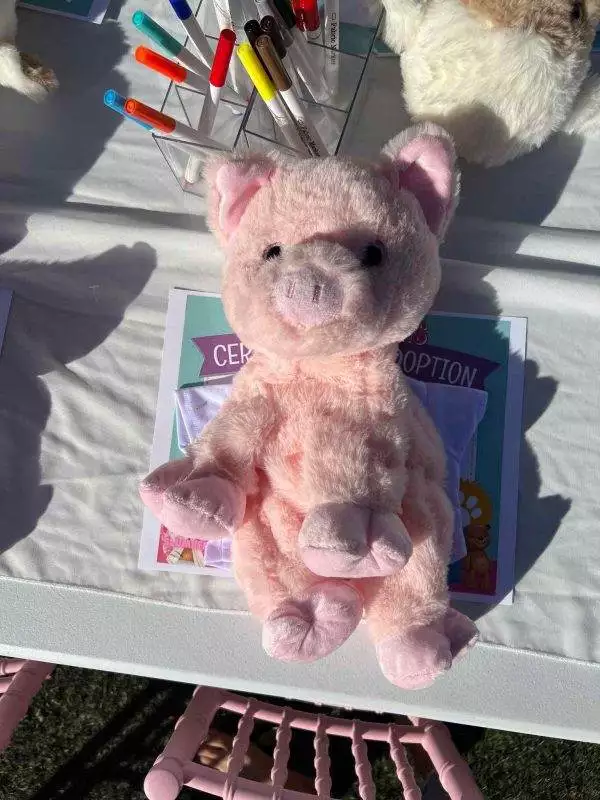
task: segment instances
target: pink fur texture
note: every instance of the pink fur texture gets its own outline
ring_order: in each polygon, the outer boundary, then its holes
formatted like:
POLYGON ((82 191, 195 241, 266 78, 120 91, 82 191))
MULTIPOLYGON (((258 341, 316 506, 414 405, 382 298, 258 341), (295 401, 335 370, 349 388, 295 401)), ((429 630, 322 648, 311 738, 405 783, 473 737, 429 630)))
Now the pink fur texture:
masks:
POLYGON ((208 171, 211 223, 227 255, 222 297, 231 325, 254 355, 237 376, 231 398, 188 451, 188 458, 161 467, 141 484, 142 499, 174 534, 217 537, 233 532, 233 568, 253 613, 263 622, 263 644, 270 655, 288 661, 317 659, 344 643, 365 614, 383 673, 405 689, 426 686, 475 641, 476 629, 465 617, 448 609, 446 573, 451 541, 452 511, 443 487, 445 471, 444 450, 435 428, 394 362, 398 343, 415 330, 434 300, 440 282, 439 243, 455 207, 458 180, 452 144, 446 133, 434 125, 420 125, 399 135, 388 144, 377 163, 369 164, 338 157, 323 160, 287 161, 261 156, 214 161, 208 171))

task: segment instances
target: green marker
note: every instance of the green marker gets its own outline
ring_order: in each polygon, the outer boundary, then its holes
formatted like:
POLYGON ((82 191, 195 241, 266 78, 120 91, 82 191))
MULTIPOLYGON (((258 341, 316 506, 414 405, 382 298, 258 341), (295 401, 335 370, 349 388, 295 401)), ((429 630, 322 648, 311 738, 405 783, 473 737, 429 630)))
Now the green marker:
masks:
POLYGON ((145 12, 138 10, 133 15, 132 20, 135 27, 143 33, 151 40, 170 55, 176 58, 186 67, 201 77, 208 81, 209 73, 207 67, 195 56, 159 25, 149 16, 145 12))

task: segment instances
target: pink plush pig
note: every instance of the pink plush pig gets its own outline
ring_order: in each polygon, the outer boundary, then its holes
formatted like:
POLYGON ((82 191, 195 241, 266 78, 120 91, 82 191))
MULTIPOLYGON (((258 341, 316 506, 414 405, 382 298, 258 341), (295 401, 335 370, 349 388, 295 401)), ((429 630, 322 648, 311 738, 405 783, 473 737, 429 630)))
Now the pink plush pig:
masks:
POLYGON ((452 142, 442 129, 423 124, 393 138, 374 165, 341 158, 285 161, 260 155, 215 161, 208 170, 211 224, 227 255, 222 298, 231 326, 254 354, 237 376, 231 398, 188 451, 188 458, 162 466, 141 484, 142 499, 173 534, 206 539, 233 536, 233 568, 253 613, 263 622, 263 645, 270 655, 286 661, 310 661, 331 653, 349 637, 365 614, 381 668, 390 681, 407 689, 427 686, 476 640, 476 628, 466 617, 449 608, 446 575, 452 536, 452 510, 444 489, 445 457, 439 436, 396 364, 397 343, 414 332, 431 306, 440 284, 439 242, 455 208, 458 179, 452 142))

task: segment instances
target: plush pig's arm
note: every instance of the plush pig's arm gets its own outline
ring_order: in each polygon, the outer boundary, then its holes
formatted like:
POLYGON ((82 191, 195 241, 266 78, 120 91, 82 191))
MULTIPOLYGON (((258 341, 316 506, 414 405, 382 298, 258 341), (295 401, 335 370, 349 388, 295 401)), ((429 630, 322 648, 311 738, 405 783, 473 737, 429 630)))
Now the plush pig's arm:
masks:
POLYGON ((198 439, 189 446, 187 458, 165 464, 149 475, 140 486, 141 498, 154 514, 175 536, 212 539, 230 536, 242 524, 247 496, 255 490, 255 462, 270 427, 272 415, 271 407, 258 386, 250 387, 240 374, 234 391, 217 416, 209 424, 198 439))
POLYGON ((253 493, 256 489, 255 465, 271 427, 273 418, 273 408, 259 385, 247 380, 242 372, 238 377, 233 393, 220 410, 217 416, 205 427, 202 433, 188 448, 188 453, 193 462, 193 474, 196 479, 213 475, 229 481, 240 489, 246 495, 253 493))
MULTIPOLYGON (((255 381, 247 381, 245 368, 237 376, 233 394, 219 414, 203 432, 202 436, 190 446, 188 458, 161 466, 145 479, 140 486, 141 498, 154 514, 173 534, 211 539, 229 536, 240 526, 244 516, 247 495, 253 489, 255 459, 268 424, 269 406, 255 381)), ((214 160, 206 175, 208 194, 208 215, 210 226, 226 252, 251 199, 269 180, 273 162, 260 156, 252 156, 246 159, 226 158, 214 160)))

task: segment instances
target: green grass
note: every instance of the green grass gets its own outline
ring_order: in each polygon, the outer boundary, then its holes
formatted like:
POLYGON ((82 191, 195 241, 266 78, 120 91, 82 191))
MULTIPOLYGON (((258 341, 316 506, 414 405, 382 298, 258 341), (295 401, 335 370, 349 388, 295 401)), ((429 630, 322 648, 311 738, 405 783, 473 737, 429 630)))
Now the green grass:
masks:
MULTIPOLYGON (((0 800, 144 800, 143 780, 191 695, 191 687, 126 676, 58 667, 35 700, 27 717, 15 732, 11 746, 0 758, 0 800)), ((486 800, 600 800, 600 747, 492 731, 488 731, 470 749, 467 757, 486 800)), ((373 768, 379 800, 399 800, 398 786, 389 762, 379 759, 373 768)), ((197 800, 198 794, 185 789, 180 800, 197 800)), ((356 797, 355 791, 350 790, 345 796, 356 797)))
POLYGON ((512 734, 496 731, 487 731, 484 739, 477 744, 469 754, 468 760, 486 800, 600 800, 600 746, 545 738, 512 734))
POLYGON ((15 732, 11 745, 0 757, 0 800, 105 800, 144 800, 143 779, 168 736, 191 694, 191 687, 127 676, 58 667, 35 699, 28 715, 15 732))

